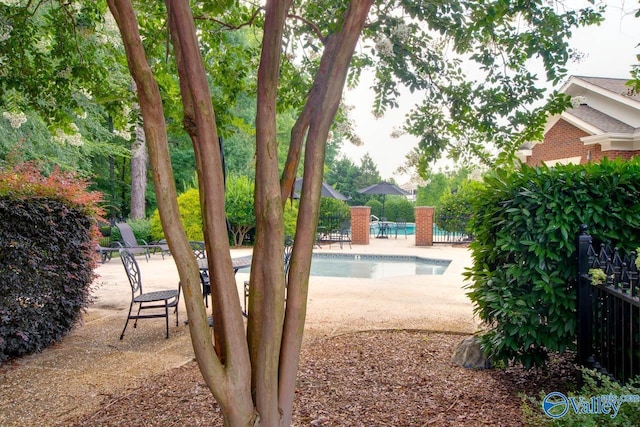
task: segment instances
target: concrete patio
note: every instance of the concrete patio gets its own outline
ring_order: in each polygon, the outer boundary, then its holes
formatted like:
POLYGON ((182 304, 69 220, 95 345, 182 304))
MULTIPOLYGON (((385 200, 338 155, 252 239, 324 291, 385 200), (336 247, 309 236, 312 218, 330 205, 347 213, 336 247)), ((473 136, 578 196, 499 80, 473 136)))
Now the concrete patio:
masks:
MULTIPOLYGON (((411 275, 381 279, 367 279, 311 276, 306 329, 309 333, 317 332, 330 333, 367 329, 426 329, 470 333, 475 331, 476 325, 472 315, 472 307, 463 289, 463 270, 471 265, 470 253, 466 248, 439 244, 429 247, 415 247, 412 236, 401 236, 397 239, 371 239, 370 245, 343 245, 342 249, 336 244, 313 250, 317 252, 353 254, 411 255, 427 258, 452 261, 443 275, 411 275)), ((106 310, 118 312, 124 322, 130 299, 130 288, 122 264, 117 256, 109 262, 101 265, 96 271, 100 276, 96 282, 95 302, 90 310, 106 310)), ((146 263, 142 257, 138 257, 145 292, 178 286, 178 272, 170 255, 164 259, 157 253, 146 263)), ((162 333, 163 327, 162 321, 142 321, 138 323, 138 328, 150 326, 162 333)), ((239 291, 250 274, 239 271, 235 277, 239 291)), ((251 253, 251 248, 232 249, 232 257, 243 256, 251 253)), ((136 330, 127 330, 127 336, 132 338, 136 330)), ((181 301, 181 315, 185 319, 184 306, 181 301)))

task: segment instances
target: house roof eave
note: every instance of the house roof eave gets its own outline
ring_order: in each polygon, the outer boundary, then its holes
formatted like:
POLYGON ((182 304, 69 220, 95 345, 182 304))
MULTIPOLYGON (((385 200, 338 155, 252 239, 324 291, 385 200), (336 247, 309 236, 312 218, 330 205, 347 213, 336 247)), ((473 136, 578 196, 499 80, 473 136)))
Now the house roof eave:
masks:
POLYGON ((605 134, 586 136, 580 139, 584 145, 591 145, 600 144, 602 151, 636 151, 640 150, 640 134, 635 133, 633 134, 624 133, 626 134, 614 133, 607 133, 605 134))
POLYGON ((583 131, 592 135, 599 135, 604 133, 603 130, 581 119, 570 113, 565 111, 561 114, 561 118, 566 121, 570 124, 578 128, 583 131))
POLYGON ((577 76, 572 76, 565 84, 561 86, 559 92, 572 95, 572 86, 576 86, 585 90, 613 99, 617 102, 624 104, 637 110, 640 110, 640 102, 637 100, 632 98, 615 92, 587 81, 577 76))

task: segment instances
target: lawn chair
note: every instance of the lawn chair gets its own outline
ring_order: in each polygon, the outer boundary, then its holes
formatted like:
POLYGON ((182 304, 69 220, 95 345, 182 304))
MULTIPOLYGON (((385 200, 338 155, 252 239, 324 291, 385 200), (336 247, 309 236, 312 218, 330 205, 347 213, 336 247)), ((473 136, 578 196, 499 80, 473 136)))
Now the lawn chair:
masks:
POLYGON ((114 252, 118 253, 120 248, 123 246, 118 242, 112 242, 108 247, 102 246, 99 243, 96 247, 96 251, 99 255, 101 262, 105 263, 111 260, 114 252))
MULTIPOLYGON (((129 224, 125 223, 116 223, 116 227, 119 229, 123 246, 129 250, 132 254, 136 255, 143 254, 148 262, 152 251, 162 251, 163 249, 161 245, 151 245, 142 239, 142 244, 139 244, 129 224)), ((164 260, 164 253, 163 258, 164 260)))
MULTIPOLYGON (((284 257, 284 263, 285 283, 285 287, 287 286, 286 282, 288 281, 288 275, 293 244, 293 240, 290 236, 285 238, 284 257)), ((243 316, 248 317, 248 304, 250 288, 250 282, 245 280, 244 285, 244 304, 242 312, 243 316)))
MULTIPOLYGON (((199 268, 200 278, 203 291, 203 296, 205 303, 205 305, 208 309, 208 296, 211 294, 210 279, 207 266, 206 268, 199 268)), ((198 260, 206 260, 206 256, 205 243, 201 241, 190 241, 189 243, 191 247, 195 257, 198 260)))
POLYGON ((128 248, 122 248, 119 252, 126 273, 131 286, 132 296, 128 316, 120 338, 121 341, 124 336, 128 323, 130 319, 135 319, 134 328, 137 326, 137 320, 144 318, 159 318, 164 317, 166 320, 166 338, 169 338, 169 308, 174 308, 176 315, 176 326, 178 326, 178 306, 181 287, 180 282, 177 289, 165 290, 143 293, 140 270, 137 262, 134 256, 128 248), (155 309, 156 313, 140 315, 141 310, 148 310, 155 309), (133 304, 138 304, 137 314, 132 315, 133 304))

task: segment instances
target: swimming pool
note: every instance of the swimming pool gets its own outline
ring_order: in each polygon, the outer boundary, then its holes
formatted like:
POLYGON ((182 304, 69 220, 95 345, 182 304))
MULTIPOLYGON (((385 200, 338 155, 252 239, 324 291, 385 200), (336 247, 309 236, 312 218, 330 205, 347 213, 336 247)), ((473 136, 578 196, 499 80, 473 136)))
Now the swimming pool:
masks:
POLYGON ((361 278, 370 278, 377 279, 409 275, 442 275, 450 263, 449 260, 430 259, 414 256, 376 255, 352 254, 314 253, 312 259, 310 276, 361 278))
MULTIPOLYGON (((374 234, 376 235, 379 233, 380 225, 378 222, 370 222, 370 234, 374 234)), ((406 223, 406 235, 415 235, 415 223, 406 223)), ((395 236, 396 228, 396 223, 392 222, 388 224, 389 230, 389 235, 395 236)), ((404 230, 400 230, 398 234, 402 235, 404 234, 404 230)))

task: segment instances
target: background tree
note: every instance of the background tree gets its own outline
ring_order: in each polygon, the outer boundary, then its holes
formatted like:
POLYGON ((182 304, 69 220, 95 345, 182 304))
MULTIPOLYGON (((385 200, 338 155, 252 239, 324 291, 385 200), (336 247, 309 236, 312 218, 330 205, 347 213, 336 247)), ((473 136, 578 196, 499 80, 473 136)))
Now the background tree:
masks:
POLYGON ((416 200, 417 205, 422 206, 429 206, 438 207, 440 204, 440 200, 443 195, 456 191, 461 184, 466 181, 470 173, 469 168, 465 167, 451 169, 447 168, 436 172, 428 171, 424 176, 427 185, 418 188, 416 200))
POLYGON ((255 226, 256 222, 253 205, 254 184, 248 177, 232 175, 227 179, 227 188, 225 201, 229 224, 231 229, 232 240, 233 246, 241 246, 248 232, 252 230, 255 226))
POLYGON ((333 164, 327 171, 324 180, 335 188, 342 194, 349 198, 351 204, 351 199, 356 192, 355 182, 360 173, 359 169, 351 160, 346 157, 343 157, 336 160, 333 164))
POLYGON ((438 203, 434 218, 435 224, 444 231, 462 234, 469 233, 468 226, 473 214, 473 200, 477 194, 484 190, 484 185, 479 181, 468 180, 459 184, 455 190, 443 193, 438 203))

